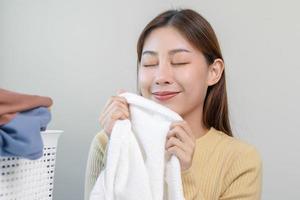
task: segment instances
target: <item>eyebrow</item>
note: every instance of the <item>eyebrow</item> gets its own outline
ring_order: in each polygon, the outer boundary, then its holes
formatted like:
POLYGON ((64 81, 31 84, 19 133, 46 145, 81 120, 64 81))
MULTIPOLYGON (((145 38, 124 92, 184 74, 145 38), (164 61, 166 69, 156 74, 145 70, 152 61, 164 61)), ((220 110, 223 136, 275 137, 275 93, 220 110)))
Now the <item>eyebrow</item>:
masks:
MULTIPOLYGON (((173 55, 180 52, 185 52, 190 53, 192 52, 186 49, 180 48, 178 49, 174 49, 169 51, 168 53, 169 55, 173 55)), ((146 54, 155 55, 155 56, 159 54, 158 53, 154 51, 148 50, 144 51, 143 51, 142 55, 146 54)))

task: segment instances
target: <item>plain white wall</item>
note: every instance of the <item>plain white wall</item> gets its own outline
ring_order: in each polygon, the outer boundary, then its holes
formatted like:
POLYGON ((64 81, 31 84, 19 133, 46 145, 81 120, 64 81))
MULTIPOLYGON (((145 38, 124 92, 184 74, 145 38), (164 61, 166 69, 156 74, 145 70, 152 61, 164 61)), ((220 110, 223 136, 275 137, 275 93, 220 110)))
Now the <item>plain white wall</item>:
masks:
POLYGON ((200 1, 145 1, 138 0, 134 1, 60 0, 0 0, 0 87, 20 92, 44 95, 52 97, 54 101, 52 112, 54 117, 48 129, 61 129, 65 131, 59 141, 54 189, 54 200, 83 200, 85 168, 89 146, 93 137, 100 128, 98 124, 98 117, 108 97, 114 94, 119 87, 132 91, 136 91, 136 44, 139 34, 149 20, 164 10, 174 7, 192 8, 203 14, 213 26, 219 38, 225 59, 232 122, 236 136, 256 146, 261 153, 264 163, 263 199, 300 199, 299 187, 300 183, 300 168, 299 121, 300 83, 299 79, 300 69, 299 63, 300 25, 299 1, 254 0, 250 1, 229 0, 225 1, 206 0, 200 1))

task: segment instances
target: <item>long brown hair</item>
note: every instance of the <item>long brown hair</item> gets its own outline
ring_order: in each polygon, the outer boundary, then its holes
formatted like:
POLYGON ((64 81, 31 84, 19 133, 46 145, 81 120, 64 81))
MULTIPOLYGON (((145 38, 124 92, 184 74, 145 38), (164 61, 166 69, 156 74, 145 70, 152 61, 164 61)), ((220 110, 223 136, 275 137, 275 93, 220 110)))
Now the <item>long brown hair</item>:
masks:
MULTIPOLYGON (((181 10, 169 10, 160 14, 147 24, 139 37, 137 45, 137 56, 138 54, 137 62, 139 67, 141 56, 145 40, 150 33, 152 31, 157 28, 171 26, 178 30, 190 43, 204 54, 206 61, 208 65, 212 64, 216 58, 223 59, 221 51, 215 32, 209 22, 197 12, 190 9, 183 9, 181 10)), ((207 127, 205 128, 213 127, 225 133, 230 136, 233 136, 231 129, 229 118, 225 76, 225 71, 223 71, 220 80, 215 84, 208 87, 204 103, 203 114, 203 124, 207 127)))

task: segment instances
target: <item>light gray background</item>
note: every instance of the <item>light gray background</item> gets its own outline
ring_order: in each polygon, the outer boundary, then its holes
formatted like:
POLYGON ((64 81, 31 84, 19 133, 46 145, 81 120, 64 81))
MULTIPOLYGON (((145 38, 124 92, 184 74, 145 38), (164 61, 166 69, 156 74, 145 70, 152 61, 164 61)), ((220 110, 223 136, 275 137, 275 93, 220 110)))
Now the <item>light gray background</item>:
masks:
POLYGON ((55 179, 54 200, 83 200, 85 168, 89 146, 93 137, 100 128, 98 124, 98 117, 108 97, 114 94, 119 87, 134 92, 136 88, 136 42, 141 31, 148 21, 161 12, 172 7, 192 8, 203 14, 212 24, 220 41, 226 64, 228 88, 232 122, 236 136, 256 146, 262 155, 264 164, 263 199, 273 200, 278 199, 300 199, 299 187, 300 183, 299 106, 300 99, 299 90, 300 83, 299 79, 300 69, 299 62, 300 22, 299 1, 254 0, 250 1, 231 0, 225 1, 206 0, 200 1, 154 1, 138 0, 134 1, 64 0, 0 0, 0 86, 14 91, 51 96, 55 102, 52 108, 53 118, 49 129, 61 129, 65 131, 59 141, 55 179))

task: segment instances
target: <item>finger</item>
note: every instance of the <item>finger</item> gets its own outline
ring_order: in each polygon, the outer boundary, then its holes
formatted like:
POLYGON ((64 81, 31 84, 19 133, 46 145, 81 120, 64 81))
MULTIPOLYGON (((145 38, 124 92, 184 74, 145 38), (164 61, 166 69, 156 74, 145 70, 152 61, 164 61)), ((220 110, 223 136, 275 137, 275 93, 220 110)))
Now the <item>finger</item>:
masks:
POLYGON ((125 105, 129 104, 128 103, 126 98, 122 96, 111 96, 112 101, 119 101, 125 105))
POLYGON ((112 121, 112 123, 118 119, 118 118, 123 119, 129 118, 129 113, 128 109, 126 109, 121 106, 113 106, 109 109, 107 109, 106 113, 103 114, 100 120, 100 123, 102 126, 112 121), (121 116, 117 116, 120 114, 115 114, 119 112, 123 113, 122 114, 121 116))
POLYGON ((185 121, 177 121, 179 122, 175 122, 171 123, 170 128, 171 129, 177 126, 179 126, 183 128, 187 133, 191 133, 192 131, 189 126, 189 124, 185 121))
POLYGON ((169 138, 169 139, 166 144, 166 150, 171 147, 176 146, 183 150, 185 153, 187 150, 187 149, 183 142, 181 142, 178 138, 174 137, 173 137, 169 138))
POLYGON ((110 117, 112 121, 113 120, 124 119, 124 117, 127 118, 129 117, 129 113, 125 110, 121 108, 117 108, 111 113, 110 117))
POLYGON ((182 127, 185 131, 191 138, 195 139, 195 137, 189 125, 186 121, 181 121, 177 122, 173 122, 170 126, 170 130, 171 129, 175 127, 178 126, 182 127))
POLYGON ((168 154, 170 155, 174 155, 180 160, 184 161, 186 157, 187 157, 185 152, 181 149, 176 146, 172 146, 174 147, 170 147, 167 151, 168 154))
POLYGON ((107 107, 106 107, 104 111, 103 110, 99 118, 99 121, 103 121, 101 120, 106 117, 109 114, 107 113, 111 113, 111 109, 112 111, 115 107, 119 107, 120 109, 124 109, 126 114, 127 112, 129 117, 129 109, 127 105, 124 105, 124 103, 119 101, 120 100, 115 100, 107 107))
POLYGON ((128 105, 126 98, 118 96, 111 96, 108 100, 104 106, 104 110, 105 109, 110 106, 113 102, 118 101, 119 101, 124 104, 127 105, 128 105))
POLYGON ((117 108, 115 109, 120 109, 126 112, 127 113, 129 113, 129 108, 128 104, 127 104, 123 102, 118 101, 120 100, 116 100, 116 101, 112 103, 112 107, 117 108))
POLYGON ((171 137, 175 137, 179 139, 180 141, 184 142, 185 138, 184 140, 183 138, 178 132, 178 130, 174 129, 171 130, 170 129, 166 137, 166 141, 168 141, 171 137))
POLYGON ((125 114, 120 110, 116 111, 113 112, 115 113, 109 113, 103 120, 102 124, 101 124, 104 129, 106 130, 110 133, 116 121, 119 120, 127 119, 127 115, 126 117, 125 114))
POLYGON ((177 126, 170 131, 169 132, 167 136, 167 139, 171 137, 176 137, 180 139, 186 146, 187 148, 186 147, 187 152, 192 152, 194 149, 195 145, 195 141, 189 137, 189 136, 182 127, 178 126, 177 126))
POLYGON ((194 142, 190 140, 184 141, 182 141, 176 137, 170 137, 166 142, 166 146, 169 148, 171 146, 177 145, 179 147, 185 152, 189 154, 192 154, 194 152, 195 144, 194 142))
POLYGON ((128 109, 124 108, 121 106, 115 106, 111 108, 107 113, 104 118, 107 120, 105 121, 110 120, 115 121, 119 118, 125 119, 123 118, 129 118, 129 113, 128 109), (121 116, 119 115, 122 114, 121 116))
POLYGON ((181 141, 186 142, 190 140, 189 137, 189 136, 182 127, 178 126, 175 126, 174 128, 169 131, 167 135, 167 139, 171 137, 176 137, 180 139, 181 141))

